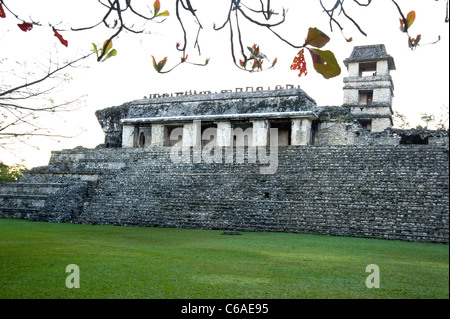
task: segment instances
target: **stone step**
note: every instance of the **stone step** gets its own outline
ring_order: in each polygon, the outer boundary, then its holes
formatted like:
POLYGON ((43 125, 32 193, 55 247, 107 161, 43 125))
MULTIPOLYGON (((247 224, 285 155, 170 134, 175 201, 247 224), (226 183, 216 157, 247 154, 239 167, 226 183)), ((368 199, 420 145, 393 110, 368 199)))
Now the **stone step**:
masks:
POLYGON ((0 184, 0 217, 27 218, 31 215, 38 212, 44 205, 49 196, 67 185, 66 183, 48 182, 21 182, 5 183, 0 184))
POLYGON ((0 206, 0 218, 9 218, 26 219, 30 219, 39 212, 39 208, 34 207, 36 208, 12 207, 6 207, 0 206))
POLYGON ((55 192, 68 184, 64 183, 49 183, 27 182, 15 182, 13 183, 6 183, 0 184, 0 194, 3 195, 11 194, 20 195, 48 195, 55 192))
MULTIPOLYGON (((73 179, 85 181, 94 181, 98 179, 100 175, 113 175, 117 173, 113 171, 103 171, 99 170, 95 171, 83 171, 79 170, 75 171, 62 171, 59 169, 52 168, 47 170, 34 171, 30 170, 23 174, 21 180, 28 180, 33 181, 37 180, 45 182, 46 181, 58 180, 63 181, 69 179, 73 179)), ((64 182, 61 184, 68 185, 64 182)))
POLYGON ((41 195, 19 194, 0 194, 0 206, 4 206, 14 208, 39 208, 44 206, 47 199, 49 195, 41 195))

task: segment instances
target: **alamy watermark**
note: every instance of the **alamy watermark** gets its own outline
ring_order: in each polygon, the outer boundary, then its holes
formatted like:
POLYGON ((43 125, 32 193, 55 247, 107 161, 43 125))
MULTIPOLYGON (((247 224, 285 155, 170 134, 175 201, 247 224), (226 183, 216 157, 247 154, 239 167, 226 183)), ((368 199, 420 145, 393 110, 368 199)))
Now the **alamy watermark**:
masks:
POLYGON ((380 270, 378 265, 374 264, 368 264, 366 268, 366 272, 371 274, 366 278, 366 287, 370 289, 375 288, 380 288, 380 270))
POLYGON ((235 164, 254 163, 261 164, 259 168, 260 174, 275 174, 278 168, 278 128, 271 128, 263 132, 268 132, 267 136, 258 137, 254 139, 255 132, 251 126, 245 129, 239 127, 232 129, 231 128, 219 135, 217 127, 208 127, 201 132, 201 125, 200 121, 194 121, 194 131, 188 136, 183 135, 187 132, 181 127, 174 128, 171 132, 169 137, 171 141, 178 141, 172 146, 170 157, 173 163, 206 163, 210 164, 215 163, 235 164), (267 145, 253 145, 255 140, 267 145))
POLYGON ((80 288, 80 270, 78 265, 74 264, 68 264, 66 268, 66 273, 70 273, 71 274, 67 276, 65 283, 67 288, 80 288))

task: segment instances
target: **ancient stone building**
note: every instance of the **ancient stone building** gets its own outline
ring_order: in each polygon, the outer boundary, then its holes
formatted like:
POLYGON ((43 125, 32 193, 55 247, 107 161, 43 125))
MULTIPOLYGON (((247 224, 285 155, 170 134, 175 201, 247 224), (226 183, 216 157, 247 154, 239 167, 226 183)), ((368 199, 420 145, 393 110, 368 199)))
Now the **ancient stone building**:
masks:
POLYGON ((168 94, 153 94, 148 98, 97 111, 96 115, 105 134, 105 143, 94 149, 79 148, 53 152, 48 166, 38 167, 26 172, 18 182, 0 185, 0 216, 55 222, 260 231, 279 231, 448 243, 448 131, 402 130, 392 128, 392 104, 394 88, 390 72, 395 70, 394 60, 386 51, 384 45, 354 47, 350 57, 344 61, 349 75, 344 80, 344 100, 342 105, 321 107, 299 87, 278 85, 272 88, 248 87, 218 92, 177 92, 168 94))

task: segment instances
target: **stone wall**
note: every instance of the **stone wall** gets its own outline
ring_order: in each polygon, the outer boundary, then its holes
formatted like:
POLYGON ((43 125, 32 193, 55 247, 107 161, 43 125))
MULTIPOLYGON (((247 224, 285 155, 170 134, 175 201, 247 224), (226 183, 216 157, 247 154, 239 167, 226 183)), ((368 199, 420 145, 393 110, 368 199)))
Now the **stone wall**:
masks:
POLYGON ((177 117, 203 115, 225 115, 257 113, 272 113, 302 111, 316 111, 317 107, 316 102, 301 89, 290 86, 285 86, 287 88, 272 90, 240 91, 232 92, 226 92, 202 94, 182 94, 179 92, 174 95, 165 94, 161 97, 133 101, 119 106, 112 107, 97 111, 96 115, 101 126, 105 134, 105 147, 122 147, 122 126, 120 121, 123 119, 132 119, 154 117, 177 117))
MULTIPOLYGON (((22 183, 37 181, 41 183, 72 179, 89 181, 60 189, 52 195, 52 200, 44 205, 45 210, 26 217, 36 220, 65 221, 70 218, 72 223, 194 228, 235 230, 293 232, 431 242, 449 243, 449 222, 449 159, 448 146, 426 145, 404 145, 400 146, 331 146, 287 147, 279 149, 276 174, 260 174, 261 162, 234 164, 216 163, 186 163, 174 163, 170 157, 171 148, 71 150, 53 153, 51 165, 32 170, 22 179, 22 183), (58 198, 69 204, 61 212, 63 216, 58 217, 58 198), (68 200, 72 197, 82 202, 82 206, 68 200)), ((0 217, 13 217, 5 211, 0 208, 0 217)))

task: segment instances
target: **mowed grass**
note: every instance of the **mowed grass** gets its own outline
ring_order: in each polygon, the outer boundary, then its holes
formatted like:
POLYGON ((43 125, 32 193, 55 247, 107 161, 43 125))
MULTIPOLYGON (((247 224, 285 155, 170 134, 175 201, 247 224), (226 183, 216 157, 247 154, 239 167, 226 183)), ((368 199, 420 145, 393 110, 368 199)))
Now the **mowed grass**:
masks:
POLYGON ((440 244, 415 243, 369 239, 282 233, 265 233, 243 232, 239 235, 231 236, 217 230, 197 230, 39 223, 21 220, 0 219, 0 298, 162 298, 167 299, 190 298, 287 298, 291 299, 306 298, 449 298, 449 246, 440 244), (377 264, 380 270, 380 289, 367 289, 366 284, 366 267, 370 264, 377 264), (66 288, 66 266, 70 264, 77 264, 80 270, 80 289, 66 288))

